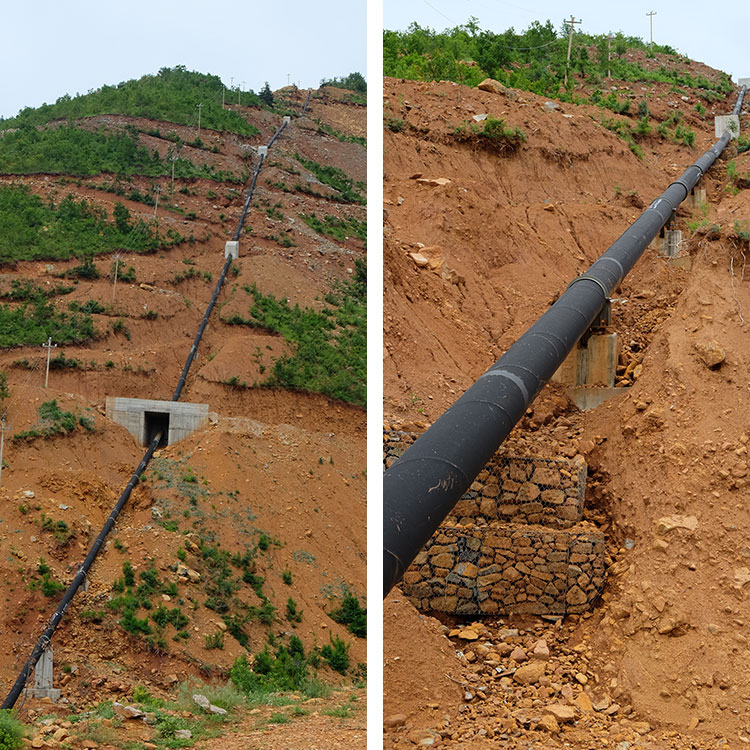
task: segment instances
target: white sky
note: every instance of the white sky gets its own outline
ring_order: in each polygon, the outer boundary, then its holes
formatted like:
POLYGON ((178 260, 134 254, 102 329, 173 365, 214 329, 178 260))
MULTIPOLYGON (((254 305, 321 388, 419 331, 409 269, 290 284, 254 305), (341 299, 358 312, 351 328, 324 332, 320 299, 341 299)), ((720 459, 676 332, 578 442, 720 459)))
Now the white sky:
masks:
POLYGON ((3 3, 3 32, 0 47, 0 117, 12 117, 23 107, 52 103, 65 92, 73 95, 182 64, 189 69, 220 76, 228 87, 233 75, 235 86, 245 81, 245 89, 259 90, 267 80, 274 91, 289 82, 318 87, 320 79, 344 76, 355 71, 366 75, 366 0, 318 0, 314 2, 270 0, 262 3, 234 0, 217 3, 193 0, 128 0, 124 3, 111 0, 24 0, 3 3))
POLYGON ((669 45, 693 59, 729 73, 735 81, 740 77, 750 77, 750 59, 744 50, 747 44, 747 30, 750 24, 750 2, 736 0, 715 6, 705 3, 663 0, 612 3, 601 0, 578 0, 564 5, 552 0, 516 0, 512 3, 499 0, 384 0, 384 28, 391 30, 404 30, 412 21, 439 30, 466 23, 470 16, 478 17, 480 28, 501 32, 512 26, 517 32, 524 31, 534 19, 544 23, 548 18, 558 31, 564 19, 572 15, 584 22, 575 28, 593 34, 621 31, 627 35, 649 40, 649 19, 646 14, 655 10, 653 20, 654 42, 669 45))

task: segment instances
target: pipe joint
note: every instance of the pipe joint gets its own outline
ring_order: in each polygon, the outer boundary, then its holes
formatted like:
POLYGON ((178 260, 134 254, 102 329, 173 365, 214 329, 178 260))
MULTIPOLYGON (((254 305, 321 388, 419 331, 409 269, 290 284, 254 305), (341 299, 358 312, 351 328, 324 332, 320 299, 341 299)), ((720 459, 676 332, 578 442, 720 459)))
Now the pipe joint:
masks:
POLYGON ((609 297, 610 292, 606 285, 601 280, 594 276, 586 274, 582 274, 571 281, 567 286, 566 291, 570 289, 575 283, 586 280, 594 282, 602 291, 606 302, 609 297))

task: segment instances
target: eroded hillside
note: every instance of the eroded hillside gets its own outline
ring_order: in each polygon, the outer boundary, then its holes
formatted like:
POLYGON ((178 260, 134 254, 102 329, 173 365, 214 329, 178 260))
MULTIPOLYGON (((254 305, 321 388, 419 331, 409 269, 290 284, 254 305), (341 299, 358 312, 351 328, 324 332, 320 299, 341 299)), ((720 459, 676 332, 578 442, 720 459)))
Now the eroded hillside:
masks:
MULTIPOLYGON (((699 185, 708 191, 705 205, 679 209, 675 227, 683 230, 682 253, 692 257, 692 271, 676 268, 649 249, 617 291, 612 323, 627 361, 642 365, 630 390, 592 411, 579 413, 557 386, 548 386, 505 444, 507 454, 586 459, 589 469, 585 522, 607 533, 609 573, 603 598, 591 615, 566 617, 564 621, 489 617, 476 624, 443 617, 443 626, 413 611, 398 590, 385 601, 385 687, 386 747, 405 747, 428 740, 451 747, 712 747, 750 740, 745 713, 750 675, 743 667, 747 560, 743 552, 750 519, 744 511, 747 430, 740 401, 748 386, 744 324, 750 300, 745 274, 750 208, 744 185, 750 162, 734 143, 699 185), (545 675, 523 684, 512 675, 525 662, 545 662, 545 675), (706 355, 715 346, 726 356, 719 364, 706 355)), ((497 87, 495 93, 445 82, 423 83, 385 79, 385 426, 420 430, 437 418, 627 227, 666 186, 714 142, 713 115, 731 111, 737 93, 716 101, 704 91, 655 82, 607 82, 620 102, 630 100, 630 116, 618 116, 588 101, 593 87, 577 83, 578 104, 550 101, 531 93, 497 87), (494 139, 484 123, 504 120, 494 139)), ((648 65, 681 65, 714 81, 717 74, 705 66, 660 55, 648 65)))
POLYGON ((3 270, 0 288, 4 326, 0 365, 7 378, 5 443, 0 534, 0 568, 6 605, 0 618, 0 680, 7 691, 136 466, 144 450, 127 431, 104 415, 107 395, 170 400, 224 261, 224 244, 234 234, 258 153, 288 114, 293 120, 268 152, 240 239, 240 247, 201 344, 180 400, 209 404, 209 423, 182 441, 159 449, 141 480, 54 638, 55 684, 63 689, 63 714, 110 699, 132 700, 136 686, 169 698, 187 677, 226 677, 239 655, 282 654, 299 639, 306 654, 324 652, 310 675, 334 684, 358 678, 365 660, 365 641, 330 617, 349 596, 365 605, 365 431, 363 366, 353 356, 363 348, 365 187, 365 106, 349 92, 329 86, 313 91, 306 116, 299 116, 307 92, 292 87, 276 92, 274 109, 228 104, 250 134, 121 115, 98 114, 69 122, 9 129, 3 136, 20 138, 4 152, 17 158, 2 177, 3 270), (43 170, 44 139, 68 138, 72 168, 43 170), (331 667, 323 649, 339 643, 349 662, 331 667), (47 336, 53 342, 48 388, 44 388, 47 336))

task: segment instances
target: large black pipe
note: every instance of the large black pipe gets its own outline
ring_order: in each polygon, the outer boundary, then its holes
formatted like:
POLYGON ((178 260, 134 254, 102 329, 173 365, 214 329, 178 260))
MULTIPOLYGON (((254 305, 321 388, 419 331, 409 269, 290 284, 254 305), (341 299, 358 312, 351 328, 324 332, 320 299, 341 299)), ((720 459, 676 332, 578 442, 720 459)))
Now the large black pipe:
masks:
MULTIPOLYGON (((153 439, 113 510, 50 620, 47 627, 38 640, 2 705, 0 709, 9 709, 13 707, 40 657, 51 641, 52 636, 79 587, 85 579, 117 517, 129 498, 133 488, 150 461, 162 437, 160 431, 153 439)), ((205 312, 171 401, 178 401, 201 339, 231 263, 233 259, 227 258, 208 306, 205 312)), ((252 179, 234 237, 235 241, 239 239, 260 171, 264 162, 264 155, 261 154, 252 179)), ((268 144, 269 148, 282 133, 287 123, 283 122, 268 144)))
POLYGON ((305 116, 308 106, 309 101, 311 96, 312 89, 309 89, 303 106, 301 111, 300 116, 305 116))
POLYGON ((88 554, 65 593, 49 622, 48 626, 38 640, 11 689, 0 708, 9 709, 13 707, 38 661, 42 654, 49 644, 53 634, 75 594, 86 578, 88 571, 98 554, 101 547, 112 528, 120 512, 129 498, 132 491, 149 462, 160 441, 162 436, 161 432, 154 437, 135 471, 91 548, 88 554))
MULTIPOLYGON (((677 179, 642 214, 585 273, 573 280, 564 294, 511 347, 497 362, 474 383, 385 473, 383 481, 384 513, 384 596, 397 583, 418 552, 429 539, 525 412, 529 405, 598 315, 606 301, 690 191, 720 155, 730 140, 731 134, 727 132, 677 179)), ((745 91, 743 87, 734 111, 739 114, 745 91)))

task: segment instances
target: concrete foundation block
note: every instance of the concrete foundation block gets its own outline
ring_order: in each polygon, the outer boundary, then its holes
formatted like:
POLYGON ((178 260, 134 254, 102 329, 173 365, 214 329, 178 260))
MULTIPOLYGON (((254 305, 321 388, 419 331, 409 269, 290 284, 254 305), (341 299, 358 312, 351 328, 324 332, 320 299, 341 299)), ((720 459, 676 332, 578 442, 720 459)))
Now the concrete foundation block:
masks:
POLYGON ((730 131, 732 139, 739 138, 740 130, 739 115, 721 115, 715 117, 715 137, 719 138, 728 130, 730 131))
POLYGON ((681 230, 667 230, 663 239, 660 255, 667 258, 675 258, 680 256, 682 252, 682 234, 681 230))
POLYGON ((706 189, 696 187, 689 194, 685 202, 687 207, 692 208, 697 208, 706 203, 706 189))
POLYGON ((53 687, 53 650, 51 644, 43 652, 35 668, 34 677, 34 687, 29 689, 29 694, 35 698, 48 698, 54 703, 61 697, 61 690, 53 687))
POLYGON ((741 87, 746 85, 749 89, 750 87, 750 78, 739 78, 738 81, 738 85, 741 87))
POLYGON ((284 124, 289 125, 291 121, 291 116, 284 116, 283 121, 284 124))
POLYGON ((595 334, 590 336, 585 346, 576 346, 553 376, 552 381, 573 387, 591 385, 599 385, 607 387, 614 387, 618 350, 618 341, 616 332, 609 334, 595 334))
POLYGON ((170 445, 186 437, 207 423, 209 408, 207 404, 200 404, 107 396, 106 402, 106 414, 107 418, 125 427, 141 445, 148 445, 157 431, 161 430, 165 437, 162 444, 170 445))
POLYGON ((259 146, 257 147, 257 151, 259 156, 267 156, 268 152, 268 147, 264 145, 263 146, 259 146))
POLYGON ((227 241, 225 244, 225 259, 238 259, 239 255, 239 241, 227 241))

